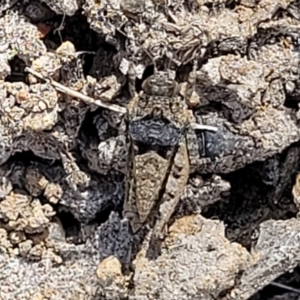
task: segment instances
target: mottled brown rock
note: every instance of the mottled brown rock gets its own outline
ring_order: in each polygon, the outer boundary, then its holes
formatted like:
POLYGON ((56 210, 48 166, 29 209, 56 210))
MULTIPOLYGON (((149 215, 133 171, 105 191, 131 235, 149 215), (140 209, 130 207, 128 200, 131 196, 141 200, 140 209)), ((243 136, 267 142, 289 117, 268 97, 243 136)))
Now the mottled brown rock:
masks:
POLYGON ((225 299, 236 299, 240 297, 246 300, 258 290, 262 288, 285 272, 290 271, 298 265, 300 260, 298 248, 299 246, 299 228, 300 220, 293 218, 285 221, 281 220, 270 220, 263 222, 260 226, 260 233, 257 243, 253 248, 251 252, 254 259, 253 265, 246 269, 243 273, 238 283, 225 299))
POLYGON ((143 296, 146 299, 186 299, 190 298, 205 299, 213 299, 212 296, 217 297, 221 291, 234 286, 234 279, 241 270, 251 265, 252 258, 249 252, 240 245, 235 243, 231 244, 224 236, 224 225, 218 221, 206 220, 199 215, 180 218, 170 227, 168 236, 164 243, 164 247, 160 256, 155 260, 150 260, 145 256, 147 249, 141 250, 134 262, 135 271, 134 275, 135 295, 143 296))
POLYGON ((96 273, 100 284, 103 288, 105 292, 105 297, 108 299, 121 299, 128 296, 128 283, 129 285, 128 277, 126 278, 122 273, 122 266, 119 260, 115 256, 110 256, 102 261, 102 262, 98 264, 96 273))

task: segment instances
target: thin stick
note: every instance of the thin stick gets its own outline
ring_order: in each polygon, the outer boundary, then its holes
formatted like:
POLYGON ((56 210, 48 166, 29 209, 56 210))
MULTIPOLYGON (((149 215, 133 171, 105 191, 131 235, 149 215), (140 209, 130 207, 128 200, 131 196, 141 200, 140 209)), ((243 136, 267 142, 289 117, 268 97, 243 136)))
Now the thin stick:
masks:
MULTIPOLYGON (((72 97, 74 97, 80 99, 89 104, 94 104, 104 108, 109 109, 118 113, 126 114, 126 108, 114 104, 106 103, 103 102, 99 99, 94 99, 79 92, 73 90, 55 81, 50 78, 44 78, 39 72, 35 71, 28 67, 26 67, 24 72, 27 72, 42 80, 50 82, 57 90, 72 97)), ((196 130, 205 130, 217 132, 217 127, 206 125, 195 123, 190 123, 191 127, 196 130)))
POLYGON ((190 125, 192 129, 197 130, 204 130, 216 132, 218 129, 218 128, 214 126, 206 125, 195 123, 191 123, 190 125))
POLYGON ((299 294, 300 296, 300 290, 292 287, 288 286, 287 285, 276 282, 271 282, 270 285, 271 285, 285 289, 299 294))
POLYGON ((72 97, 74 97, 80 99, 85 102, 89 104, 94 104, 99 106, 116 112, 119 113, 125 114, 126 112, 126 108, 114 104, 106 103, 103 102, 99 99, 94 99, 81 93, 71 89, 55 81, 50 78, 44 78, 39 72, 35 71, 28 67, 26 67, 24 72, 27 72, 42 80, 50 82, 57 90, 72 97))

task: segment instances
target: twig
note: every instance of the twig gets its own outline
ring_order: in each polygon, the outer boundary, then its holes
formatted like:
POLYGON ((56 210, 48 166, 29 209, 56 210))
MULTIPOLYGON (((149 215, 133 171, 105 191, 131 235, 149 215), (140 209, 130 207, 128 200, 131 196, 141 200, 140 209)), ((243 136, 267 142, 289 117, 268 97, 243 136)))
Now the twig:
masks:
MULTIPOLYGON (((42 80, 50 82, 57 90, 63 93, 68 95, 82 100, 87 103, 92 104, 94 104, 104 108, 109 109, 118 113, 126 114, 126 108, 114 104, 106 103, 103 102, 99 99, 94 99, 79 92, 73 90, 55 81, 50 78, 44 78, 39 72, 35 71, 28 67, 26 67, 24 72, 27 72, 42 80)), ((205 130, 217 132, 217 127, 206 125, 195 123, 190 123, 191 127, 195 130, 205 130)))
POLYGON ((114 104, 106 103, 103 102, 99 99, 94 99, 81 93, 71 89, 55 81, 50 78, 45 78, 38 72, 26 66, 25 71, 26 72, 27 72, 38 78, 47 82, 48 81, 49 82, 59 91, 70 96, 80 99, 85 102, 89 104, 94 104, 104 108, 109 109, 118 113, 126 114, 126 108, 114 104))
POLYGON ((270 285, 271 285, 285 289, 299 294, 300 296, 300 290, 292 287, 288 286, 287 285, 276 282, 271 282, 270 285))
POLYGON ((190 124, 192 129, 197 130, 204 130, 216 132, 218 129, 218 128, 214 126, 206 125, 196 123, 192 123, 190 124))

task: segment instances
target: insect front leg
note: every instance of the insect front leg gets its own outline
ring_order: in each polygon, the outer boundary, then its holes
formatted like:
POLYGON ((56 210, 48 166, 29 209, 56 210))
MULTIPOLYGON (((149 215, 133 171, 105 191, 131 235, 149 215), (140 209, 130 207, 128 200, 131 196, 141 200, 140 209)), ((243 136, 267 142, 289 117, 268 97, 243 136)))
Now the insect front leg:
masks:
POLYGON ((128 72, 128 84, 130 96, 132 99, 136 97, 137 95, 136 88, 135 83, 136 85, 136 72, 133 63, 130 63, 129 69, 128 72))
POLYGON ((190 166, 190 173, 193 173, 196 168, 197 168, 197 164, 200 157, 198 141, 196 134, 194 129, 190 127, 187 132, 186 136, 186 140, 189 158, 190 166))
POLYGON ((185 95, 184 95, 186 103, 190 109, 191 108, 196 107, 199 103, 200 102, 200 98, 196 91, 196 87, 197 73, 196 75, 197 69, 197 60, 195 59, 193 63, 193 68, 191 72, 189 74, 188 79, 186 83, 185 90, 185 95))

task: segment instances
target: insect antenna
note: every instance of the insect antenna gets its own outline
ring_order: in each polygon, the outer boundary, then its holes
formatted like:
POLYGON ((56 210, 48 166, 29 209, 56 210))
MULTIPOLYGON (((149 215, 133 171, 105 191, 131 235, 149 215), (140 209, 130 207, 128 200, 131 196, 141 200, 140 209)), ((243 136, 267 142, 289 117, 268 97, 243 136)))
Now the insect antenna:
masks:
POLYGON ((154 72, 156 75, 157 71, 158 71, 156 62, 154 58, 148 50, 149 49, 147 49, 137 41, 134 39, 133 39, 129 36, 123 31, 121 29, 117 28, 118 33, 119 32, 128 39, 132 40, 133 41, 137 44, 140 49, 144 51, 144 54, 145 52, 151 61, 152 61, 154 69, 154 72))
POLYGON ((196 86, 197 74, 198 61, 196 57, 193 61, 192 71, 189 74, 188 78, 188 82, 193 92, 194 91, 195 91, 196 86))
POLYGON ((168 75, 171 79, 175 79, 176 75, 176 71, 173 71, 171 68, 173 62, 172 55, 171 53, 170 55, 166 55, 167 59, 168 59, 168 63, 167 67, 168 75))
POLYGON ((145 52, 152 62, 153 64, 154 70, 154 74, 157 74, 158 71, 157 66, 155 59, 148 50, 149 49, 147 49, 143 46, 142 45, 140 46, 143 51, 145 52))

